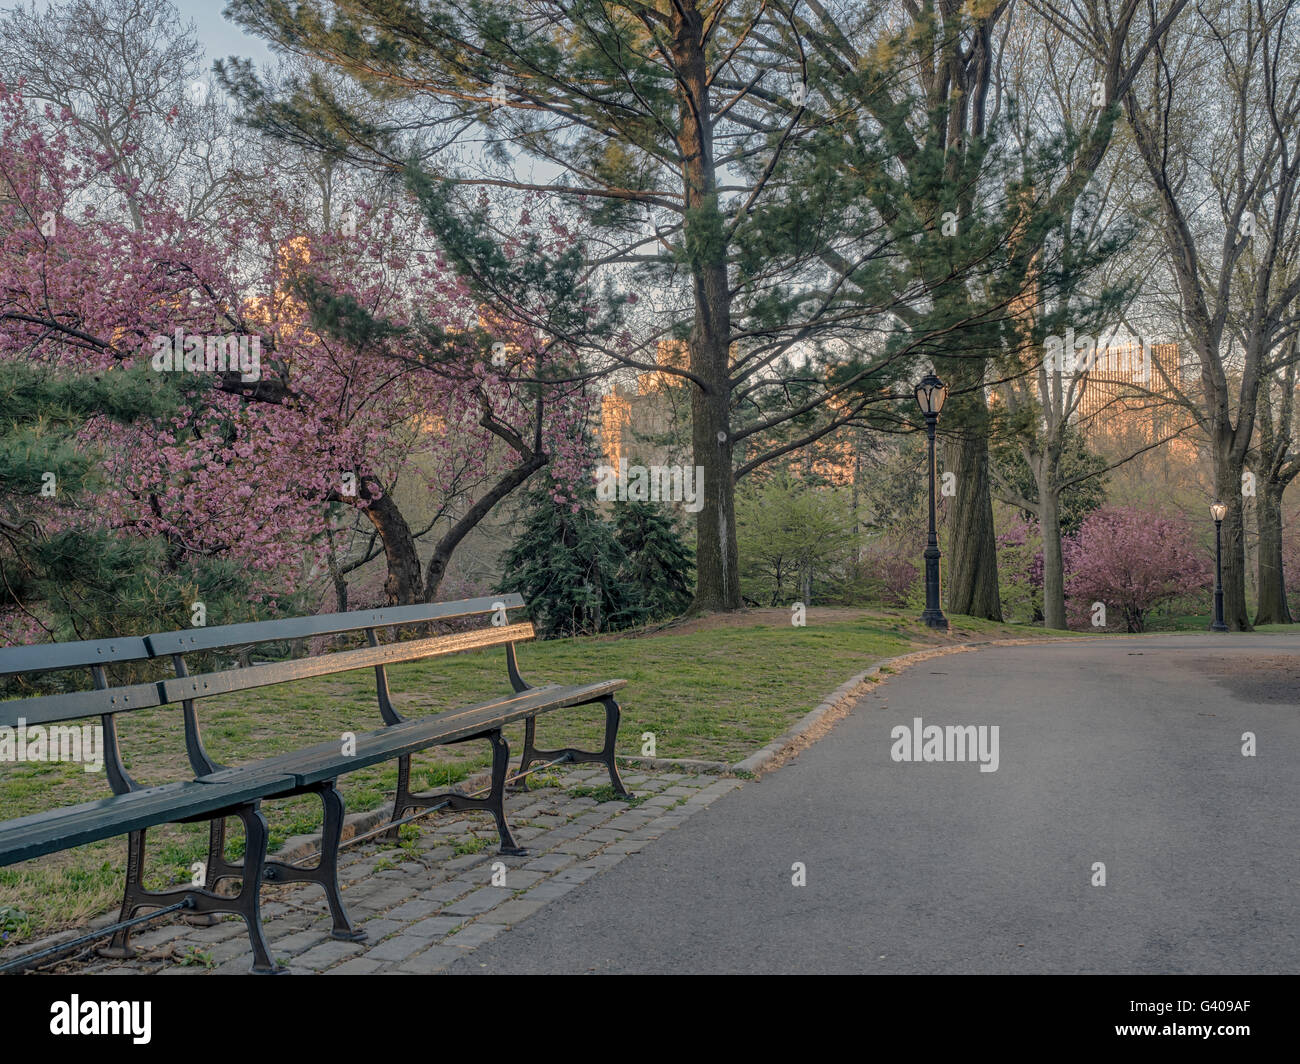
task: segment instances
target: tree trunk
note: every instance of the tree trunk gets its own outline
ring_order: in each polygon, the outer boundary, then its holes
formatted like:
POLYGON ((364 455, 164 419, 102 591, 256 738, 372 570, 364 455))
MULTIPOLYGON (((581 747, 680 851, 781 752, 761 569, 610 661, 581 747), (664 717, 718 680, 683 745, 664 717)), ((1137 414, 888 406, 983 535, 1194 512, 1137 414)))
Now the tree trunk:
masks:
POLYGON ((949 577, 947 607, 949 613, 1002 621, 988 461, 988 410, 983 387, 968 394, 953 396, 943 410, 950 422, 956 414, 960 425, 944 446, 944 468, 956 474, 955 494, 948 524, 949 577))
POLYGON ((1040 477, 1038 486, 1039 516, 1043 555, 1043 622, 1045 628, 1063 630, 1067 629, 1064 583, 1064 573, 1060 518, 1060 499, 1058 490, 1044 477, 1040 477))
POLYGON ((383 494, 369 499, 364 512, 377 530, 384 549, 388 570, 385 588, 389 605, 411 605, 419 603, 422 586, 419 560, 415 542, 407 523, 390 496, 383 494))
POLYGON ((853 436, 854 462, 852 481, 851 502, 853 523, 852 528, 853 539, 852 550, 852 568, 855 577, 859 575, 861 562, 860 493, 860 484, 862 473, 862 435, 860 429, 853 436))
POLYGON ((423 592, 423 602, 434 602, 455 550, 466 536, 485 518, 495 505, 547 464, 549 458, 544 455, 534 455, 502 476, 436 543, 426 570, 423 592))
POLYGON ((328 567, 336 599, 336 612, 343 613, 347 612, 348 598, 348 584, 341 570, 334 552, 333 543, 331 538, 328 555, 328 567))
POLYGON ((1231 631, 1252 631, 1248 615, 1246 595, 1246 564, 1243 528, 1244 512, 1242 489, 1243 460, 1232 447, 1230 438, 1220 431, 1214 450, 1215 483, 1218 500, 1228 506, 1228 513, 1222 527, 1222 546, 1223 568, 1222 577, 1225 621, 1231 631))
MULTIPOLYGON (((703 485, 697 485, 704 503, 697 515, 696 538, 697 589, 691 612, 735 610, 740 607, 738 552, 735 526, 733 466, 726 393, 706 393, 696 388, 692 396, 693 417, 693 449, 695 465, 703 471, 703 485)), ((702 368, 696 362, 692 344, 692 363, 695 372, 703 377, 702 368)), ((722 373, 726 372, 724 359, 722 373)))
POLYGON ((1258 606, 1254 624, 1294 624, 1289 608, 1284 580, 1282 553, 1282 493, 1274 484, 1262 483, 1257 500, 1258 540, 1258 606))
POLYGON ((741 608, 734 506, 733 449, 729 426, 731 391, 729 375, 730 299, 723 220, 718 210, 709 84, 703 36, 704 18, 694 3, 672 4, 672 54, 678 77, 680 131, 678 135, 686 213, 682 237, 692 276, 694 319, 688 341, 691 371, 703 382, 692 390, 693 446, 694 464, 703 471, 702 506, 697 515, 696 536, 697 589, 691 612, 741 608))

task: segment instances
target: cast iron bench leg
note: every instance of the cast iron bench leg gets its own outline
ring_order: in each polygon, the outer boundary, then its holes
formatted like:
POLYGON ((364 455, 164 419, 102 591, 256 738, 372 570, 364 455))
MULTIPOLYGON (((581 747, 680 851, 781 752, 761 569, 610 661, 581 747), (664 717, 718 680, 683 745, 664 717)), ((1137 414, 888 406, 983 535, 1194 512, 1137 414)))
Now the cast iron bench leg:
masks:
POLYGON ((337 781, 328 781, 315 789, 321 799, 324 812, 322 830, 321 854, 315 866, 306 868, 268 859, 264 879, 268 882, 314 882, 324 889, 333 920, 331 938, 347 941, 361 941, 367 937, 367 932, 353 928, 345 910, 338 885, 338 857, 345 814, 345 804, 335 785, 337 781))
MULTIPOLYGON (((238 879, 242 876, 241 866, 226 861, 225 851, 226 823, 226 816, 217 816, 210 821, 210 835, 207 862, 205 866, 205 877, 204 886, 215 893, 221 893, 218 886, 223 880, 238 879)), ((213 926, 219 922, 219 914, 204 914, 188 913, 185 918, 186 922, 195 927, 213 926)))
POLYGON ((517 845, 513 838, 506 820, 504 808, 505 780, 509 774, 509 765, 510 757, 508 743, 501 731, 494 731, 490 737, 493 747, 493 764, 491 792, 489 798, 485 800, 496 820, 500 841, 500 853, 508 855, 523 856, 528 852, 517 845))
POLYGON ((542 760, 536 755, 535 744, 535 735, 536 717, 530 716, 525 719, 525 734, 520 764, 515 774, 518 778, 513 785, 514 789, 521 791, 530 791, 529 778, 524 774, 534 760, 542 760))
MULTIPOLYGON (((260 918, 260 891, 266 858, 268 827, 264 816, 255 804, 232 811, 244 822, 246 837, 245 865, 237 869, 242 886, 234 898, 217 895, 210 890, 190 887, 161 892, 148 891, 143 886, 142 877, 145 852, 146 831, 132 832, 129 837, 126 890, 120 919, 132 919, 141 909, 161 908, 189 898, 193 903, 192 914, 233 913, 242 916, 246 924, 254 957, 253 973, 272 974, 277 970, 271 959, 260 918)), ((120 929, 100 952, 104 957, 129 958, 136 954, 129 941, 131 929, 120 929)))
MULTIPOLYGON (((142 877, 146 844, 146 830, 129 833, 124 895, 119 917, 122 922, 132 919, 142 907, 147 907, 148 892, 143 888, 142 877)), ((122 959, 134 957, 136 952, 129 942, 131 928, 118 930, 107 945, 98 949, 100 955, 111 958, 122 959)))
MULTIPOLYGON (((486 810, 493 813, 500 838, 500 853, 504 855, 523 856, 528 852, 516 844, 506 821, 504 810, 505 781, 509 773, 509 746, 501 730, 497 729, 458 740, 454 743, 487 739, 492 743, 493 753, 492 782, 490 794, 484 798, 475 798, 456 792, 445 792, 436 794, 414 793, 409 788, 410 770, 409 755, 399 759, 398 783, 392 819, 396 821, 405 816, 408 811, 418 810, 445 802, 450 808, 458 810, 486 810)), ((396 839, 399 830, 395 827, 386 834, 387 839, 396 839)))
MULTIPOLYGON (((414 811, 426 806, 415 799, 410 787, 411 755, 405 755, 398 758, 398 774, 393 811, 390 819, 394 822, 401 820, 409 811, 414 811)), ((399 841, 399 827, 394 827, 382 836, 385 841, 395 842, 399 841)))
POLYGON ((620 707, 614 697, 608 697, 602 701, 606 711, 606 729, 604 746, 598 759, 606 765, 614 791, 621 796, 631 797, 622 781, 617 768, 615 756, 615 748, 621 717, 620 707))
POLYGON ((549 751, 535 748, 535 716, 526 719, 524 747, 517 775, 522 775, 533 762, 560 761, 573 764, 582 763, 600 763, 606 766, 613 790, 620 796, 631 797, 631 793, 625 788, 618 771, 615 759, 615 748, 621 716, 620 707, 612 696, 601 700, 606 712, 606 727, 603 750, 596 752, 567 748, 549 751))
MULTIPOLYGON (((238 813, 245 826, 246 848, 240 891, 234 900, 246 923, 254 956, 252 972, 258 974, 275 974, 278 970, 272 961, 261 920, 260 899, 269 835, 268 824, 259 806, 241 808, 238 813)), ((227 899, 218 899, 220 903, 231 904, 227 899)))

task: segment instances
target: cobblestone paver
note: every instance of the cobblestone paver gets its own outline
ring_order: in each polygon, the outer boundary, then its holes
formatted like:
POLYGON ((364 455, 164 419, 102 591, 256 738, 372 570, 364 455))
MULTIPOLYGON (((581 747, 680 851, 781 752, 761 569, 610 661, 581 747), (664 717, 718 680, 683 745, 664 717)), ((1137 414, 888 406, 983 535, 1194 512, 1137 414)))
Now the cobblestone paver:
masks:
MULTIPOLYGON (((524 920, 543 917, 546 906, 622 860, 634 859, 644 846, 743 782, 739 779, 668 772, 624 776, 636 799, 598 802, 589 792, 609 782, 603 767, 550 772, 557 785, 507 795, 507 815, 526 856, 502 856, 488 815, 435 813, 418 823, 419 836, 396 847, 377 838, 342 852, 340 874, 344 900, 353 924, 369 933, 361 944, 331 940, 330 921, 321 889, 308 883, 265 888, 264 925, 274 959, 293 974, 432 974, 524 920)), ((242 919, 233 916, 207 928, 164 922, 144 929, 132 939, 139 955, 128 961, 92 957, 60 964, 63 972, 134 974, 239 974, 249 972, 251 957, 242 919)))

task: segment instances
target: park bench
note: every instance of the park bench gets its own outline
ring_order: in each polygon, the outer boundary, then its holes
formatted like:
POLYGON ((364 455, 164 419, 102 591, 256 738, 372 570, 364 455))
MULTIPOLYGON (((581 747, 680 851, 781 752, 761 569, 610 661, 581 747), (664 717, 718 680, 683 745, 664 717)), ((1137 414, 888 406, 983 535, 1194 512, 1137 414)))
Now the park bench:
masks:
POLYGON ((392 812, 393 833, 410 811, 445 807, 492 812, 504 854, 520 854, 505 817, 504 800, 509 774, 509 749, 502 729, 523 721, 526 735, 516 778, 528 775, 532 763, 597 762, 605 765, 616 793, 626 794, 613 758, 620 713, 614 694, 626 681, 608 680, 578 685, 529 686, 520 675, 514 644, 534 636, 531 623, 509 623, 505 612, 525 605, 519 595, 212 627, 145 636, 0 649, 0 676, 89 668, 94 690, 0 701, 0 727, 45 726, 99 716, 104 761, 111 797, 0 822, 0 867, 120 835, 129 836, 124 900, 107 955, 131 956, 129 937, 141 910, 239 914, 247 924, 256 973, 274 970, 260 920, 260 887, 263 882, 309 881, 324 888, 336 938, 354 941, 365 936, 350 924, 339 891, 337 866, 345 809, 335 784, 341 775, 383 762, 398 760, 398 783, 392 812), (373 667, 381 728, 344 727, 345 740, 327 741, 237 766, 222 766, 207 753, 197 708, 204 698, 373 667), (387 666, 491 647, 504 647, 509 695, 409 720, 396 711, 389 688, 387 666), (134 781, 123 762, 116 721, 122 713, 178 706, 182 716, 186 754, 194 776, 149 787, 134 781), (156 892, 144 887, 145 839, 151 826, 210 821, 208 857, 201 883, 156 892), (411 756, 430 747, 486 739, 492 748, 491 788, 483 798, 452 791, 428 795, 411 790, 411 756), (299 867, 267 857, 267 825, 260 802, 309 794, 319 796, 324 810, 319 861, 314 867, 299 867), (190 675, 185 655, 362 632, 364 647, 190 675), (600 751, 536 749, 536 717, 563 707, 602 704, 605 714, 605 743, 600 751), (380 643, 379 631, 451 621, 485 620, 491 622, 465 631, 380 643), (107 669, 170 658, 171 677, 110 687, 107 669), (244 824, 246 843, 242 865, 225 859, 225 823, 232 816, 244 824), (239 891, 231 897, 216 890, 224 880, 239 880, 239 891))

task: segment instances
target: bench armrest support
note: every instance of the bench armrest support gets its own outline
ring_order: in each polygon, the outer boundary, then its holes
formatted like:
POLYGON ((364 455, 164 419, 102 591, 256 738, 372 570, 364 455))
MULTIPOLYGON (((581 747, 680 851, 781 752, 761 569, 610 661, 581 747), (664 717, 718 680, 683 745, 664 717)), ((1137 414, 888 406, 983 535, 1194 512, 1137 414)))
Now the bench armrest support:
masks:
MULTIPOLYGON (((391 726, 405 722, 405 718, 397 712, 391 701, 391 695, 385 666, 381 664, 374 667, 376 679, 376 693, 381 716, 386 725, 391 726)), ((367 645, 377 648, 380 644, 374 628, 366 628, 367 645)))
MULTIPOLYGON (((122 759, 115 714, 102 714, 101 718, 103 755, 106 774, 113 793, 119 795, 139 789, 139 785, 129 774, 122 759)), ((95 689, 107 689, 108 684, 104 666, 94 665, 91 670, 95 689)))
MULTIPOLYGON (((225 770, 225 766, 214 761, 207 752, 202 739, 195 701, 191 699, 182 701, 182 707, 187 755, 196 778, 225 770)), ((176 677, 184 677, 189 675, 182 653, 171 655, 176 677)))
POLYGON ((521 693, 533 688, 522 677, 519 671, 514 643, 510 643, 505 646, 508 677, 515 693, 521 693))

